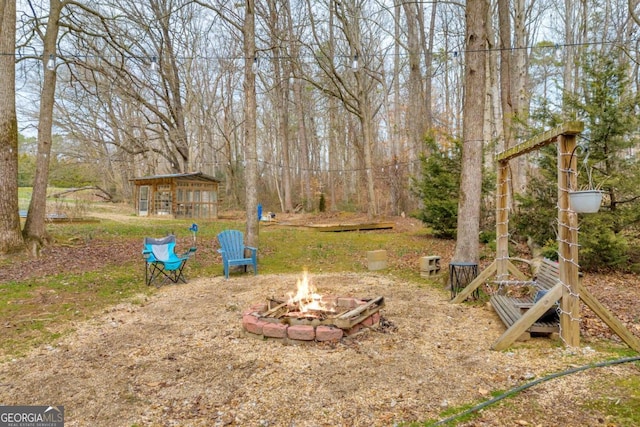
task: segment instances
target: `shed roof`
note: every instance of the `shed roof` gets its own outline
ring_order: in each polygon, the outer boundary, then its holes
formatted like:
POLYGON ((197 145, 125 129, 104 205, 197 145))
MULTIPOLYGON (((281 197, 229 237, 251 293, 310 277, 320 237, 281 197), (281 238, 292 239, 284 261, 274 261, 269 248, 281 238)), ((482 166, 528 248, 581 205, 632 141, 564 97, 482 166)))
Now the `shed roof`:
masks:
POLYGON ((197 180, 209 182, 222 182, 222 181, 212 176, 205 174, 201 172, 196 172, 194 173, 183 173, 169 174, 159 175, 140 177, 130 179, 130 181, 145 181, 157 179, 184 179, 197 180))

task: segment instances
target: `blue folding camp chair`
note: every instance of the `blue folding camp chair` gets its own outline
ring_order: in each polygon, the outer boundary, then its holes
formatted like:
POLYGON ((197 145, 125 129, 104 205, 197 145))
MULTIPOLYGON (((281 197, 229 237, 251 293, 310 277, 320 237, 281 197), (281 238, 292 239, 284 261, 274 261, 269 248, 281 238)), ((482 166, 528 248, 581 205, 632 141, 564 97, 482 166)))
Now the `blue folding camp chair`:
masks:
POLYGON ((257 248, 245 246, 243 242, 243 232, 236 230, 224 230, 216 236, 220 244, 218 251, 222 256, 223 264, 223 271, 226 279, 229 277, 229 270, 231 266, 244 266, 245 273, 248 265, 252 266, 254 271, 254 275, 257 274, 257 248), (248 252, 248 257, 245 252, 248 252))
POLYGON ((144 238, 144 245, 142 253, 145 260, 145 280, 147 285, 154 283, 160 285, 169 282, 177 283, 179 282, 186 283, 186 278, 184 277, 183 270, 187 261, 196 252, 196 247, 191 247, 188 251, 181 255, 176 255, 175 251, 176 239, 175 235, 169 235, 163 238, 154 238, 148 237, 144 238))

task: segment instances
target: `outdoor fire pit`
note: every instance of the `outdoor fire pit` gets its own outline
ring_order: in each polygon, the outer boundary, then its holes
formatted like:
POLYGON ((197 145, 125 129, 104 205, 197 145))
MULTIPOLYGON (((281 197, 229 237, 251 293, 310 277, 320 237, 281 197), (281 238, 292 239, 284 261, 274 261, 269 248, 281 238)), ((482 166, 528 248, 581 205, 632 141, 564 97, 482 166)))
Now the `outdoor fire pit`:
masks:
POLYGON ((361 298, 338 296, 324 296, 317 294, 305 271, 302 279, 297 282, 297 293, 282 299, 268 298, 266 302, 258 303, 252 306, 243 313, 242 320, 243 329, 248 333, 265 339, 279 339, 286 342, 293 341, 307 342, 312 341, 337 341, 346 336, 352 335, 360 331, 364 328, 369 328, 379 325, 381 318, 379 311, 384 305, 384 298, 380 296, 373 298, 361 298))

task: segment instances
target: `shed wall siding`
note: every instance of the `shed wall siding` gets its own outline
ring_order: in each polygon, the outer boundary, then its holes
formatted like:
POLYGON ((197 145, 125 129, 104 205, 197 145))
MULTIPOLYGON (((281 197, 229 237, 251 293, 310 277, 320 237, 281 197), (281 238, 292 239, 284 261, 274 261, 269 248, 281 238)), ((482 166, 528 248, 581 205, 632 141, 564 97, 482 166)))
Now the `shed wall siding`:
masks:
POLYGON ((135 183, 135 199, 134 203, 137 213, 140 213, 139 198, 141 186, 149 186, 149 199, 148 216, 171 216, 175 218, 214 219, 218 217, 218 182, 214 182, 200 179, 163 178, 137 179, 135 183))

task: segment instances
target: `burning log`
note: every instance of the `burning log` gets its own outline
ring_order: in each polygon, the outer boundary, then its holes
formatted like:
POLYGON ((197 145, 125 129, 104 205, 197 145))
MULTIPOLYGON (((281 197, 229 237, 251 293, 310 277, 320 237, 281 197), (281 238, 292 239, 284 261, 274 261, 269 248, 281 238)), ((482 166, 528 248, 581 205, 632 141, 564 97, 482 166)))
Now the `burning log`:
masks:
MULTIPOLYGON (((270 308, 265 312, 260 315, 263 317, 269 317, 278 318, 287 313, 288 309, 287 304, 286 302, 281 302, 283 303, 280 303, 274 307, 270 308)), ((274 300, 270 299, 269 302, 269 308, 271 303, 272 302, 277 302, 274 300)))
MULTIPOLYGON (((287 302, 273 297, 267 299, 267 304, 260 310, 247 314, 243 319, 246 329, 253 328, 255 324, 267 329, 265 336, 282 338, 284 334, 290 338, 303 329, 311 337, 317 327, 322 327, 322 331, 330 331, 334 329, 340 329, 346 334, 352 334, 365 327, 369 327, 378 323, 380 319, 379 311, 384 305, 384 298, 380 296, 370 299, 365 299, 342 296, 323 296, 317 293, 315 288, 305 273, 302 280, 298 280, 296 294, 290 293, 287 302), (289 327, 293 335, 288 334, 289 327)), ((249 331, 256 334, 263 334, 259 327, 249 331)))
POLYGON ((322 325, 332 325, 342 329, 349 329, 376 313, 384 306, 384 298, 381 296, 363 302, 359 300, 351 299, 355 301, 360 301, 360 305, 354 308, 342 310, 338 313, 324 310, 309 310, 303 311, 298 307, 287 302, 283 302, 273 299, 268 299, 268 310, 262 313, 259 313, 259 317, 265 321, 272 323, 277 322, 294 325, 293 324, 303 325, 306 324, 315 326, 322 325))

